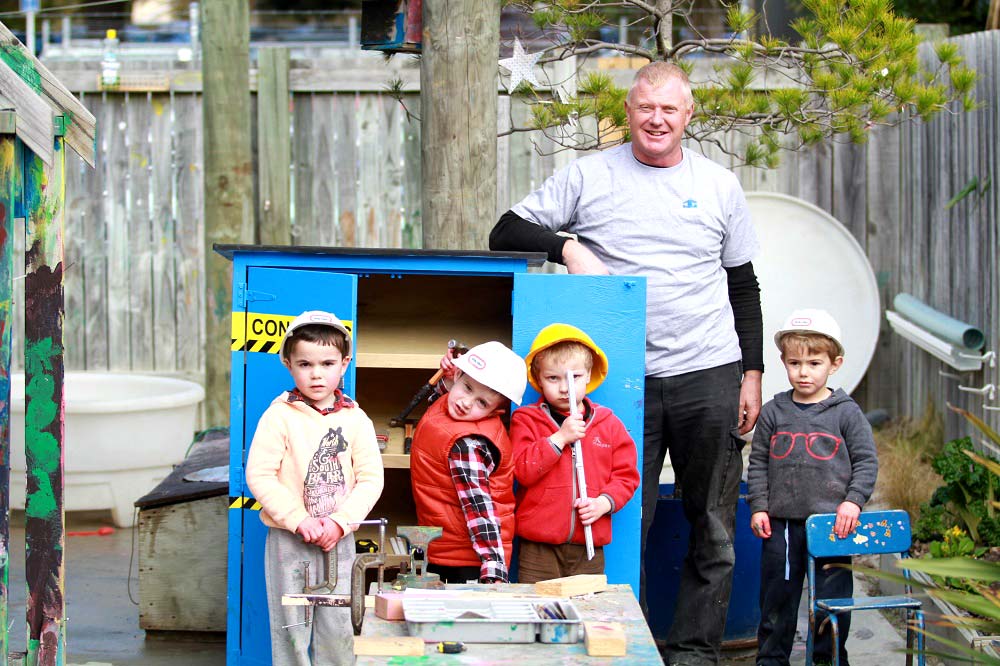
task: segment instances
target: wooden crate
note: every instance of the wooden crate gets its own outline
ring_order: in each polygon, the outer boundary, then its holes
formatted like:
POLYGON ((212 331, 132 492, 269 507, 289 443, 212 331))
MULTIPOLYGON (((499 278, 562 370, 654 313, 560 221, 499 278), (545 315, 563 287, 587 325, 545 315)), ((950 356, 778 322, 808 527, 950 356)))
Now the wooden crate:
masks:
POLYGON ((186 482, 183 477, 192 472, 227 464, 229 440, 228 433, 212 433, 203 441, 195 443, 186 459, 151 492, 136 502, 139 509, 138 540, 140 627, 145 630, 222 632, 226 630, 226 607, 227 527, 229 506, 228 482, 186 482))

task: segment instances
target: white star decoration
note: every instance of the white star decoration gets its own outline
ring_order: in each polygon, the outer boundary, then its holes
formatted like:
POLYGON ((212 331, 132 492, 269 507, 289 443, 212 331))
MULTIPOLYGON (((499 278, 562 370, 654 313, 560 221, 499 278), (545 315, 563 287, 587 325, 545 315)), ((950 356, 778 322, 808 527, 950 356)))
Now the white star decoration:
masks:
POLYGON ((541 85, 534 75, 533 68, 542 55, 541 52, 530 54, 526 53, 518 38, 515 38, 512 57, 499 60, 499 66, 505 69, 510 73, 510 77, 507 88, 508 92, 513 92, 522 81, 527 81, 533 85, 540 87, 541 85))

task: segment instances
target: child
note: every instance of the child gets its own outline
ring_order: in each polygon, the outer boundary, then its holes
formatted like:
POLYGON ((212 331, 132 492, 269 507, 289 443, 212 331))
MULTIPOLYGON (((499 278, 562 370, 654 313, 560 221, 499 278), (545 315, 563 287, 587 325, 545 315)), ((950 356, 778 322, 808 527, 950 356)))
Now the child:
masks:
POLYGON ((485 582, 507 582, 514 529, 513 466, 510 441, 500 416, 508 400, 520 404, 526 382, 524 361, 500 342, 492 341, 474 347, 451 363, 442 362, 442 366, 455 372, 454 383, 446 395, 432 403, 417 425, 412 442, 410 472, 419 525, 443 527, 443 535, 429 545, 427 572, 439 574, 445 583, 485 582))
POLYGON ((612 539, 611 514, 630 501, 639 484, 636 446, 622 423, 611 411, 585 397, 602 383, 607 374, 607 357, 586 333, 571 325, 556 323, 543 328, 536 337, 526 360, 531 385, 542 394, 537 403, 514 411, 511 425, 517 493, 518 582, 527 583, 578 574, 603 574, 605 561, 602 547, 612 539), (573 446, 576 440, 582 440, 587 497, 579 498, 573 446), (584 526, 591 526, 595 557, 587 560, 584 526), (572 372, 577 405, 570 404, 566 373, 572 372))
POLYGON ((269 527, 265 550, 265 578, 269 611, 273 663, 286 665, 333 664, 353 663, 353 631, 348 608, 315 607, 310 625, 304 624, 305 608, 280 604, 283 593, 301 593, 307 584, 314 585, 325 580, 324 553, 335 549, 337 560, 336 594, 349 594, 355 548, 351 525, 364 520, 383 490, 383 467, 372 421, 339 387, 351 360, 351 337, 335 314, 310 310, 296 317, 288 327, 280 345, 280 358, 294 380, 295 388, 277 396, 259 420, 246 465, 246 483, 262 506, 261 519, 269 527), (305 580, 303 562, 308 562, 309 580, 305 580))
MULTIPOLYGON (((835 535, 845 539, 856 527, 861 509, 872 493, 879 467, 872 431, 859 406, 841 389, 828 389, 826 380, 842 366, 844 353, 840 329, 833 317, 823 310, 808 309, 794 311, 774 337, 792 389, 778 394, 762 408, 754 435, 747 474, 752 531, 762 540, 760 605, 761 619, 758 631, 757 665, 789 664, 807 561, 804 520, 813 513, 836 513, 835 535)), ((852 597, 853 586, 851 570, 823 566, 834 562, 850 562, 850 558, 830 558, 817 560, 817 596, 824 598, 852 597)), ((816 636, 813 659, 815 663, 831 662, 833 648, 828 624, 816 636)), ((845 646, 850 626, 850 614, 839 614, 839 655, 842 666, 850 666, 845 646)), ((816 627, 820 628, 824 616, 816 617, 816 627)))

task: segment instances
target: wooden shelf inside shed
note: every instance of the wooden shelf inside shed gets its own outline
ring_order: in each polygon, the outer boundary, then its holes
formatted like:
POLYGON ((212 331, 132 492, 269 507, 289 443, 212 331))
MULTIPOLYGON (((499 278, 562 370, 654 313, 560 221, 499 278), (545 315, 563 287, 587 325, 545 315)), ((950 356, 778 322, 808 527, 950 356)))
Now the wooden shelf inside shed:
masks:
POLYGON ((372 274, 358 280, 358 312, 356 324, 357 364, 359 368, 394 368, 436 370, 449 340, 454 339, 469 346, 495 339, 509 345, 511 338, 511 303, 512 281, 509 277, 372 274))

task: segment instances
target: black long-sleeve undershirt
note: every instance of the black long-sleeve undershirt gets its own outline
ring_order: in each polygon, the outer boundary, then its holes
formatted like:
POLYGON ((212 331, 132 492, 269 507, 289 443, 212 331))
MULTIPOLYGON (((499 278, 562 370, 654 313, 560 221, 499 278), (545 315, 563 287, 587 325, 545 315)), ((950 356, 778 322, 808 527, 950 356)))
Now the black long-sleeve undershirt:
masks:
MULTIPOLYGON (((759 285, 751 261, 739 266, 726 269, 729 298, 734 313, 735 329, 739 340, 744 370, 763 370, 763 327, 759 285)), ((563 263, 562 255, 563 247, 568 239, 521 217, 509 209, 500 219, 491 231, 489 238, 489 249, 496 251, 545 251, 550 262, 563 263)))

